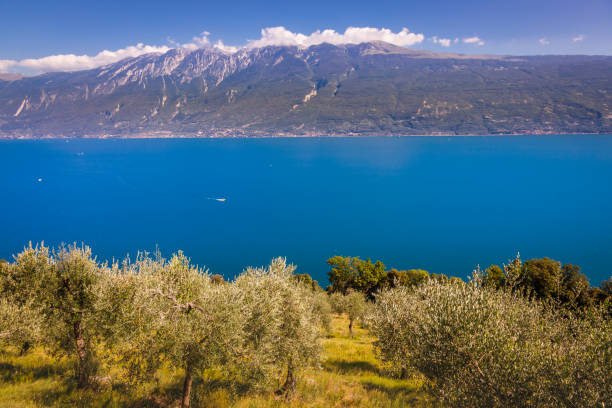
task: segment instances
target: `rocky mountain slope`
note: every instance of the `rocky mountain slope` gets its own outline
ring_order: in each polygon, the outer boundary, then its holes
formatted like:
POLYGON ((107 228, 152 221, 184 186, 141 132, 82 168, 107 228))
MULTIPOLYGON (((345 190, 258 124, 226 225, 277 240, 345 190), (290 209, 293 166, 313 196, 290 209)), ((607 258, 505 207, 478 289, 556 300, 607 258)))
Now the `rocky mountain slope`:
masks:
POLYGON ((532 133, 612 133, 612 56, 537 56, 523 57, 471 56, 411 50, 379 42, 340 46, 325 44, 308 47, 270 47, 242 50, 232 54, 211 47, 190 51, 176 49, 163 54, 148 54, 91 70, 67 73, 49 73, 33 77, 0 79, 0 137, 209 136, 342 135, 487 134, 532 133))

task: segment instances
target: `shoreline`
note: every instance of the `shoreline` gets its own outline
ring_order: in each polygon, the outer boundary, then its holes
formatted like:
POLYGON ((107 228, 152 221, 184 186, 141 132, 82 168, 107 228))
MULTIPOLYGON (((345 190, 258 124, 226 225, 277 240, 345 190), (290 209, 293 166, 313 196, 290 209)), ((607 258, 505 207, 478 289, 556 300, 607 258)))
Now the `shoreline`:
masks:
POLYGON ((456 137, 503 137, 514 136, 518 137, 533 136, 537 137, 556 136, 611 136, 612 133, 600 133, 590 132, 588 133, 507 133, 485 134, 397 134, 399 135, 387 134, 380 135, 374 134, 355 134, 351 135, 343 134, 315 135, 290 135, 286 134, 276 135, 223 135, 219 136, 215 135, 208 135, 174 134, 170 135, 150 134, 116 135, 109 135, 95 136, 91 135, 77 136, 52 136, 30 137, 16 136, 0 137, 0 141, 31 140, 101 140, 156 139, 160 140, 171 139, 196 139, 211 140, 218 139, 222 140, 235 139, 348 139, 383 138, 396 138, 425 137, 440 138, 445 137, 449 138, 456 137))

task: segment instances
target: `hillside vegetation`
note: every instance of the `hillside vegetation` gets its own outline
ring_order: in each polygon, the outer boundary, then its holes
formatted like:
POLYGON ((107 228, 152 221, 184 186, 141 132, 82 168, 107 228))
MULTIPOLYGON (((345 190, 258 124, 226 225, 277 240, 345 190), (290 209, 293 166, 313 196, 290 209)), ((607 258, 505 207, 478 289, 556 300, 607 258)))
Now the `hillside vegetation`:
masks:
POLYGON ((301 407, 506 407, 510 406, 606 408, 612 399, 612 279, 603 283, 600 288, 591 288, 577 267, 544 258, 522 262, 518 256, 502 267, 477 268, 468 282, 419 270, 387 270, 382 262, 340 257, 329 258, 331 285, 324 292, 308 274, 295 274, 295 267, 279 257, 263 268, 248 268, 230 282, 193 266, 181 251, 166 260, 158 253, 110 265, 98 262, 86 245, 54 248, 29 245, 9 263, 0 261, 0 406, 15 407, 67 406, 132 407, 301 407))

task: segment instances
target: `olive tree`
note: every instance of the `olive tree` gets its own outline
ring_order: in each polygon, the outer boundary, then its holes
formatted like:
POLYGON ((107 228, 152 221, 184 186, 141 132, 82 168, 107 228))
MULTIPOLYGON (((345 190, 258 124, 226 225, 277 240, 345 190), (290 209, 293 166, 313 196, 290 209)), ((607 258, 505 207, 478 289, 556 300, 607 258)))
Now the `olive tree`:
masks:
POLYGON ((519 406, 550 407, 603 407, 611 398, 612 332, 610 322, 599 315, 594 316, 588 324, 583 320, 559 316, 556 311, 526 297, 520 291, 498 290, 477 279, 465 285, 432 280, 412 289, 400 287, 385 291, 377 296, 375 309, 371 324, 373 333, 378 337, 376 348, 381 357, 401 371, 413 368, 421 372, 430 382, 432 391, 445 404, 458 407, 496 407, 519 406))
POLYGON ((15 259, 11 264, 3 263, 0 267, 1 287, 4 300, 2 307, 5 322, 9 322, 17 313, 21 313, 24 322, 19 330, 13 330, 11 337, 22 341, 22 351, 38 338, 42 344, 56 351, 74 355, 77 361, 76 368, 77 386, 81 388, 91 385, 91 379, 97 368, 93 345, 97 340, 101 323, 98 316, 99 296, 104 280, 106 266, 98 264, 87 246, 64 246, 52 251, 43 244, 34 246, 30 243, 15 259), (39 337, 40 332, 45 334, 39 337))
POLYGON ((246 380, 255 385, 267 385, 279 381, 278 372, 284 372, 282 383, 277 392, 288 396, 295 388, 299 368, 318 362, 320 348, 321 322, 312 290, 293 278, 294 266, 286 263, 286 259, 278 258, 272 260, 269 266, 264 268, 247 268, 233 283, 241 295, 241 313, 245 320, 241 340, 242 352, 239 367, 246 380))
POLYGON ((67 247, 63 246, 53 252, 51 267, 41 273, 41 310, 44 317, 46 343, 60 351, 68 353, 75 353, 77 358, 77 386, 83 388, 91 385, 91 380, 97 369, 97 365, 94 347, 100 333, 101 323, 98 318, 99 304, 99 294, 105 282, 106 265, 100 265, 93 256, 90 247, 72 245, 67 247))
POLYGON ((91 386, 99 379, 95 377, 98 367, 96 352, 97 345, 102 341, 103 328, 107 326, 101 313, 102 299, 101 294, 109 291, 104 288, 108 283, 108 267, 104 264, 99 264, 93 256, 90 248, 84 245, 61 246, 57 249, 51 250, 43 244, 34 246, 30 243, 23 251, 14 257, 14 262, 0 264, 0 284, 2 300, 2 320, 7 324, 20 313, 21 323, 18 330, 12 329, 10 337, 21 342, 22 351, 27 349, 29 345, 37 341, 42 345, 55 351, 75 357, 77 386, 83 388, 91 386))
POLYGON ((91 385, 92 376, 96 371, 96 359, 93 345, 99 340, 100 328, 104 326, 99 317, 100 296, 105 280, 107 267, 97 263, 89 247, 72 245, 51 251, 42 244, 33 247, 31 244, 15 257, 13 264, 2 263, 1 267, 2 311, 5 324, 14 319, 17 313, 21 313, 23 320, 22 329, 13 331, 12 336, 21 339, 23 348, 38 338, 39 333, 45 333, 40 339, 42 344, 56 351, 74 355, 77 361, 76 368, 77 386, 81 388, 91 385))
POLYGON ((122 320, 119 330, 120 345, 132 372, 137 376, 151 375, 165 360, 174 368, 185 370, 181 403, 182 408, 190 406, 193 379, 207 369, 221 367, 231 361, 239 351, 237 337, 240 333, 240 294, 230 285, 221 285, 207 273, 191 264, 188 258, 180 251, 168 261, 161 258, 152 259, 147 256, 142 257, 133 264, 124 266, 115 277, 117 292, 114 304, 119 307, 123 301, 128 300, 130 305, 121 312, 122 320))
POLYGON ((10 263, 5 261, 0 263, 0 290, 3 295, 11 297, 14 302, 21 304, 25 303, 32 299, 41 297, 41 292, 44 288, 41 278, 47 275, 53 267, 52 262, 52 255, 50 249, 42 243, 34 246, 30 242, 28 246, 20 253, 14 256, 14 262, 10 263))
POLYGON ((352 338, 353 336, 353 332, 354 322, 358 319, 363 317, 367 308, 367 303, 365 295, 360 292, 350 291, 345 295, 338 293, 334 293, 330 295, 330 302, 335 313, 345 313, 349 319, 349 333, 352 338))
POLYGON ((44 297, 42 291, 45 289, 42 278, 48 274, 53 266, 51 260, 49 248, 41 244, 33 247, 31 241, 28 246, 20 253, 14 257, 14 263, 0 262, 0 292, 2 320, 5 328, 3 338, 5 343, 10 343, 19 347, 22 353, 26 352, 31 346, 38 341, 42 323, 41 310, 41 301, 44 297), (11 324, 12 319, 20 323, 16 325, 11 324))
POLYGON ((322 327, 328 334, 332 326, 331 325, 332 318, 331 320, 332 307, 329 300, 329 297, 326 292, 322 290, 315 291, 311 294, 313 303, 314 312, 316 316, 317 316, 322 327))

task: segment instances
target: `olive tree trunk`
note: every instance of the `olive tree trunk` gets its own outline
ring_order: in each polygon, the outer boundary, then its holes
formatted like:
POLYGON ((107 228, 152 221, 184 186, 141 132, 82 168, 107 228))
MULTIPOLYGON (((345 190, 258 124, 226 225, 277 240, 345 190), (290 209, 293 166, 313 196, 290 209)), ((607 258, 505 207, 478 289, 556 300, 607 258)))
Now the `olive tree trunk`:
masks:
POLYGON ((294 365, 291 359, 288 364, 287 374, 286 379, 283 385, 277 392, 277 394, 282 395, 288 396, 293 393, 296 387, 296 381, 294 373, 294 365))
POLYGON ((77 381, 78 388, 87 388, 89 385, 89 354, 87 349, 87 345, 83 334, 83 330, 80 322, 76 322, 78 323, 74 323, 74 335, 76 346, 76 350, 78 359, 77 372, 77 381))
POLYGON ((26 341, 21 344, 19 355, 22 356, 26 354, 30 348, 31 347, 31 343, 28 341, 26 341))
POLYGON ((193 378, 191 367, 187 366, 186 371, 183 387, 183 393, 182 397, 181 408, 188 408, 190 405, 190 398, 192 386, 193 378))

